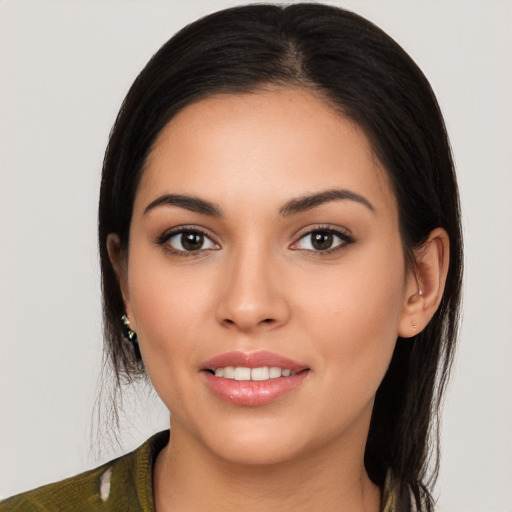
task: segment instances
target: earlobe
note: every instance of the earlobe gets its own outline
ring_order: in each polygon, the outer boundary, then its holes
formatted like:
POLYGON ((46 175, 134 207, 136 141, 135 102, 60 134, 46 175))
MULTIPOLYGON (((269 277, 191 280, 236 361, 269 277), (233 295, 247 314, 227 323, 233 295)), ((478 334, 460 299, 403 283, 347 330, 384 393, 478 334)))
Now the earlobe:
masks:
POLYGON ((414 266, 408 274, 403 306, 398 326, 398 336, 406 338, 414 336, 424 329, 436 311, 442 299, 449 265, 449 238, 445 230, 441 228, 437 228, 432 231, 424 244, 414 250, 415 261, 414 266))
POLYGON ((126 258, 122 251, 119 237, 116 233, 112 233, 107 236, 107 247, 109 258, 117 277, 125 305, 126 313, 130 318, 132 317, 127 282, 127 268, 126 258))

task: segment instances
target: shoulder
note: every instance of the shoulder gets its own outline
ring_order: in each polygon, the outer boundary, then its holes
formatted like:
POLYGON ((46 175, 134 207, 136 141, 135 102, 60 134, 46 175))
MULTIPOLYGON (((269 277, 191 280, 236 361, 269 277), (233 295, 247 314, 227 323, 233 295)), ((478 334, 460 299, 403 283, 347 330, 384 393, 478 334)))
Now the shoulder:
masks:
POLYGON ((30 491, 19 494, 0 502, 0 512, 60 511, 71 510, 101 510, 102 501, 102 480, 104 483, 120 465, 123 458, 115 460, 97 468, 59 482, 46 485, 30 491))
POLYGON ((96 468, 59 482, 49 484, 27 492, 19 494, 0 502, 0 512, 54 512, 107 511, 121 510, 128 512, 148 512, 153 510, 152 489, 152 468, 157 454, 166 443, 169 437, 169 432, 162 432, 152 437, 136 450, 96 468))

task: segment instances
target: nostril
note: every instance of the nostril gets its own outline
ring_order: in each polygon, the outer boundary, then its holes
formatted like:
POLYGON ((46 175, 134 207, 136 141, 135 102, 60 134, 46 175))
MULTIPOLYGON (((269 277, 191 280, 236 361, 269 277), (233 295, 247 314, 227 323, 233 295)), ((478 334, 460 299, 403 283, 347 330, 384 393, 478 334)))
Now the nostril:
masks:
POLYGON ((257 311, 248 311, 246 310, 233 315, 226 315, 220 319, 220 323, 224 328, 231 329, 235 328, 245 332, 251 332, 260 329, 273 329, 281 323, 279 317, 266 317, 263 315, 259 315, 257 311))

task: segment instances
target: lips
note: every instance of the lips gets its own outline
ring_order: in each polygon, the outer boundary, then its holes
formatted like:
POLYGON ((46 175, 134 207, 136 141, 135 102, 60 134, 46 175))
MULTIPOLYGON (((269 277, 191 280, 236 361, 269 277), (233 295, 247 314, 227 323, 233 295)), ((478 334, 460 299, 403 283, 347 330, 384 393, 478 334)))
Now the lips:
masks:
POLYGON ((251 353, 233 352, 220 355, 206 362, 201 368, 201 372, 210 391, 223 400, 238 406, 259 406, 273 402, 298 387, 309 373, 310 369, 306 366, 284 357, 270 352, 261 351, 251 353))

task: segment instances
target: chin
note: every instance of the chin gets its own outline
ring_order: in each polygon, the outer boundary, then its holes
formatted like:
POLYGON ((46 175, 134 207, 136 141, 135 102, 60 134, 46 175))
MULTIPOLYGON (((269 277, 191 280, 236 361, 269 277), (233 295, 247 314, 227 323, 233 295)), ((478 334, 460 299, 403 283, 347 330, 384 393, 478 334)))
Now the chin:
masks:
POLYGON ((313 454, 323 452, 322 447, 329 449, 335 445, 340 436, 339 425, 318 424, 309 421, 303 415, 289 417, 271 418, 262 416, 257 418, 249 416, 243 419, 239 418, 230 418, 230 422, 218 424, 215 428, 211 425, 200 434, 200 441, 217 457, 227 462, 247 466, 262 466, 279 465, 299 460, 313 454))
POLYGON ((205 424, 205 428, 195 432, 194 437, 196 442, 204 447, 216 457, 230 463, 250 466, 279 464, 296 458, 306 448, 308 436, 299 428, 295 428, 287 421, 261 417, 257 418, 249 416, 243 419, 230 417, 230 421, 205 424))
POLYGON ((232 439, 228 447, 224 444, 218 447, 217 456, 233 464, 237 464, 243 466, 266 466, 283 464, 298 458, 303 451, 302 443, 295 441, 284 435, 276 436, 275 434, 271 436, 255 436, 251 439, 232 439))

